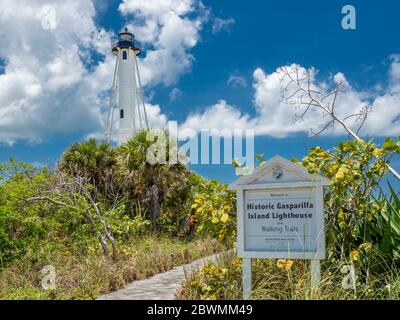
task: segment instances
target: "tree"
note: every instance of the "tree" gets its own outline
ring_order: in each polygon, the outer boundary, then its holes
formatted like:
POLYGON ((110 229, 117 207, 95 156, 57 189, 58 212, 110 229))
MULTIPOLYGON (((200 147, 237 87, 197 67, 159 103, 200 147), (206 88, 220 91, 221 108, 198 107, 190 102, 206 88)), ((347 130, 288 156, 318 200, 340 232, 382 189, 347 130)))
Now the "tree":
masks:
POLYGON ((112 172, 116 164, 116 156, 115 151, 110 144, 103 142, 98 142, 96 139, 92 138, 84 142, 72 144, 63 155, 59 164, 59 169, 74 176, 80 175, 88 178, 89 182, 99 185, 101 180, 112 172))
MULTIPOLYGON (((328 120, 315 135, 317 135, 328 129, 333 127, 338 124, 356 141, 363 141, 359 136, 359 132, 366 120, 371 109, 371 105, 366 105, 357 112, 344 118, 338 115, 335 108, 338 96, 342 89, 343 83, 339 83, 331 90, 322 90, 313 84, 313 80, 315 71, 312 69, 305 70, 297 65, 293 65, 290 67, 283 67, 279 70, 282 74, 282 81, 284 85, 282 89, 283 97, 287 103, 296 107, 302 112, 294 118, 295 122, 302 120, 305 115, 312 109, 318 109, 328 116, 328 120), (359 126, 354 132, 346 123, 346 121, 353 118, 359 119, 359 126)), ((387 163, 387 167, 393 176, 400 180, 400 174, 387 163)), ((400 152, 400 140, 396 147, 400 152)))
POLYGON ((152 145, 157 142, 157 137, 153 137, 151 130, 145 130, 140 132, 119 147, 117 151, 120 165, 119 176, 129 177, 128 187, 130 190, 130 196, 133 201, 136 201, 138 206, 142 209, 148 208, 150 215, 150 220, 154 223, 161 213, 161 206, 170 191, 174 189, 178 190, 185 187, 187 181, 186 177, 190 174, 184 165, 177 163, 170 164, 169 159, 169 150, 174 147, 173 142, 169 139, 168 134, 164 134, 167 138, 166 151, 166 163, 158 163, 150 164, 147 158, 147 152, 152 145))
POLYGON ((104 218, 107 212, 100 200, 101 195, 95 187, 91 185, 88 177, 84 177, 79 173, 74 177, 61 171, 57 171, 51 175, 51 179, 49 179, 43 183, 35 196, 24 199, 20 208, 22 209, 37 202, 47 202, 55 206, 69 209, 82 215, 93 228, 97 236, 104 253, 108 258, 112 256, 114 260, 118 260, 118 252, 117 245, 110 227, 104 218), (109 244, 112 246, 112 253, 110 253, 109 244))

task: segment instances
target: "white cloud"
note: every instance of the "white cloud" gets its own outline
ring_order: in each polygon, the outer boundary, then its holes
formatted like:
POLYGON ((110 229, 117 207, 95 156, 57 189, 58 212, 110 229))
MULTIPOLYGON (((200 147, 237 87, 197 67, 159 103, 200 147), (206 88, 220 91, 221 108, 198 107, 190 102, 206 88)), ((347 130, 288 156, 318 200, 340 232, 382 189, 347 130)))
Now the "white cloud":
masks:
POLYGON ((234 88, 243 87, 247 87, 247 83, 246 79, 242 76, 235 74, 231 74, 228 79, 227 82, 228 85, 233 87, 234 88))
MULTIPOLYGON (((107 107, 115 58, 109 53, 110 33, 95 24, 96 9, 91 0, 71 1, 54 0, 50 3, 46 0, 0 0, 0 114, 0 141, 11 143, 19 139, 41 141, 58 134, 99 132, 103 129, 104 114, 107 107), (94 55, 103 54, 104 59, 93 66, 94 55)), ((190 52, 200 41, 200 32, 210 12, 199 0, 123 0, 118 10, 130 21, 132 29, 149 49, 140 62, 143 82, 148 85, 164 84, 169 85, 174 84, 182 74, 190 71, 194 58, 190 52)), ((198 130, 210 128, 245 128, 255 129, 257 134, 281 137, 300 132, 308 132, 310 128, 318 130, 326 119, 318 110, 311 110, 301 122, 292 125, 292 120, 299 111, 281 101, 281 76, 278 71, 268 74, 259 68, 253 72, 254 104, 254 117, 242 112, 236 107, 222 100, 200 112, 191 113, 180 127, 198 130)), ((313 87, 326 91, 331 83, 343 83, 343 91, 337 103, 337 112, 344 117, 357 111, 369 102, 373 107, 362 133, 370 135, 400 135, 400 55, 392 55, 388 76, 388 87, 365 92, 353 88, 343 73, 338 73, 325 81, 313 80, 313 87)), ((159 106, 147 104, 149 120, 152 127, 165 127, 168 119, 159 106)), ((246 79, 234 73, 227 82, 233 86, 247 86, 246 79)), ((215 18, 213 28, 220 31, 234 22, 230 19, 224 20, 215 18)), ((171 92, 171 99, 180 93, 174 88, 171 92)), ((326 134, 339 134, 344 132, 339 129, 326 134)), ((356 127, 354 118, 348 125, 356 127)), ((104 0, 96 0, 98 5, 104 0)))
POLYGON ((108 89, 112 71, 112 65, 108 59, 89 70, 86 65, 92 59, 91 52, 108 53, 109 47, 109 34, 103 29, 98 29, 94 22, 96 12, 90 0, 76 1, 52 1, 50 6, 48 1, 23 1, 1 0, 0 5, 0 56, 6 63, 4 73, 0 75, 0 141, 11 143, 19 139, 34 141, 40 141, 52 135, 84 132, 99 127, 102 121, 101 109, 103 102, 100 98, 101 92, 108 89))
MULTIPOLYGON (((103 130, 105 113, 108 103, 115 57, 110 54, 111 33, 95 25, 96 8, 105 9, 103 0, 64 1, 60 0, 49 1, 45 0, 29 1, 0 0, 0 60, 4 66, 0 75, 0 142, 12 143, 21 139, 39 142, 56 135, 97 133, 103 130), (100 54, 105 56, 94 66, 94 58, 100 54)), ((132 28, 149 48, 143 60, 139 61, 144 85, 154 85, 161 83, 168 85, 175 83, 180 76, 189 71, 195 58, 189 52, 199 41, 202 25, 207 19, 208 11, 199 0, 148 0, 144 1, 126 0, 120 4, 119 11, 132 22, 132 28)), ((150 106, 149 114, 159 118, 152 120, 156 125, 167 121, 158 106, 150 106)))
POLYGON ((168 117, 164 114, 163 114, 159 105, 146 104, 146 108, 148 120, 150 128, 158 129, 165 128, 167 125, 168 117))
MULTIPOLYGON (((280 68, 268 75, 259 67, 253 74, 253 80, 255 116, 251 117, 241 113, 237 107, 231 106, 225 101, 221 101, 202 112, 192 113, 187 119, 182 126, 197 130, 217 128, 228 128, 255 129, 256 135, 266 135, 280 138, 302 132, 317 132, 323 128, 329 118, 319 109, 312 107, 300 121, 294 122, 298 115, 302 114, 305 109, 298 109, 282 100, 282 89, 286 84, 282 79, 280 68)), ((342 84, 341 91, 336 103, 336 113, 342 118, 357 113, 369 103, 372 107, 372 111, 369 115, 366 122, 361 131, 361 135, 378 136, 393 136, 400 135, 400 91, 396 88, 400 81, 399 62, 398 56, 393 56, 389 72, 390 85, 378 96, 374 88, 371 92, 358 91, 351 86, 343 73, 336 74, 326 81, 317 81, 314 75, 312 82, 312 88, 321 92, 328 92, 329 88, 338 83, 342 84)), ((355 116, 346 120, 346 124, 355 130, 359 125, 359 121, 355 116)), ((339 125, 333 130, 328 130, 323 133, 329 135, 347 134, 339 125)), ((299 65, 301 74, 306 70, 299 65)))
POLYGON ((167 85, 174 84, 181 75, 191 70, 194 58, 189 52, 198 42, 200 38, 200 31, 204 23, 207 19, 208 11, 199 0, 123 0, 119 7, 120 12, 131 20, 130 27, 142 43, 149 47, 146 51, 146 55, 141 61, 141 71, 144 84, 156 85, 161 83, 167 85))
POLYGON ((216 17, 213 22, 212 31, 214 34, 223 31, 230 31, 230 28, 235 24, 235 20, 232 18, 224 19, 216 17))
POLYGON ((390 57, 391 61, 390 69, 389 73, 390 77, 389 78, 390 88, 390 92, 400 94, 400 54, 395 54, 390 57))
POLYGON ((199 132, 201 129, 237 129, 251 129, 256 125, 255 120, 250 118, 250 116, 239 111, 237 107, 229 105, 225 100, 220 100, 218 103, 205 109, 203 112, 193 113, 188 116, 184 123, 180 125, 180 129, 191 129, 199 132))

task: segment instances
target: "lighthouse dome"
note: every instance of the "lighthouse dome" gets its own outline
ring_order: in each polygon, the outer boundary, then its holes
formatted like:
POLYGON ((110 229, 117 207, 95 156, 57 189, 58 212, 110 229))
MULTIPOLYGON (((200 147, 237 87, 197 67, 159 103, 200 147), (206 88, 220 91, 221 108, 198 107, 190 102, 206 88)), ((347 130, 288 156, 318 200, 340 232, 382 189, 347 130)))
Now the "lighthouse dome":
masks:
POLYGON ((125 48, 125 49, 129 48, 133 49, 136 53, 138 55, 139 55, 141 50, 139 48, 135 47, 134 36, 131 32, 130 33, 126 27, 123 32, 119 33, 118 40, 118 42, 113 45, 112 52, 117 55, 119 50, 125 48))

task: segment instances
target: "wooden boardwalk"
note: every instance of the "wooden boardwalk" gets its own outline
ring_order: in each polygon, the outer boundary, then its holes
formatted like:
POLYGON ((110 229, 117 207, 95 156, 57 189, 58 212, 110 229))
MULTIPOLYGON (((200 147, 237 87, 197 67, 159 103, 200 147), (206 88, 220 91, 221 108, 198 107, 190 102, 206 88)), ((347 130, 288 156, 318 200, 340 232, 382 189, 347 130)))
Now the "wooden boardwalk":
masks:
POLYGON ((196 260, 191 263, 181 266, 175 267, 171 270, 163 273, 157 274, 150 278, 143 280, 133 282, 123 289, 101 296, 97 300, 173 300, 176 298, 176 294, 186 278, 186 276, 202 267, 207 261, 216 261, 220 254, 216 254, 211 256, 196 260))

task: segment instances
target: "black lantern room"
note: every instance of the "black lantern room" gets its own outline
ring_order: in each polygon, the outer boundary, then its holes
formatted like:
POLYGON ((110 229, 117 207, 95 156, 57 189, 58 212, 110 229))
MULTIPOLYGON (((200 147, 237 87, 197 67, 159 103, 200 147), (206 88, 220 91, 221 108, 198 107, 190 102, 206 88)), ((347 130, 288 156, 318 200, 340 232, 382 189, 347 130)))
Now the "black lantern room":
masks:
POLYGON ((113 45, 112 52, 116 55, 118 55, 120 49, 126 49, 130 48, 134 50, 137 56, 141 54, 141 50, 135 46, 134 35, 125 28, 124 32, 119 33, 118 41, 117 43, 113 45))

